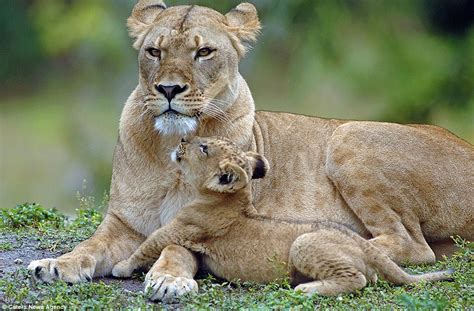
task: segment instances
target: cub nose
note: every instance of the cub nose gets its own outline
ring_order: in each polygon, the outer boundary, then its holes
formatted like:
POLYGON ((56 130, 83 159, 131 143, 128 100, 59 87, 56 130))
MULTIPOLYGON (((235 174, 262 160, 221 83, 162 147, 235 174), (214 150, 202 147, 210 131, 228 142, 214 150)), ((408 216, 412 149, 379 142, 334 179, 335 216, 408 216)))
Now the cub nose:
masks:
POLYGON ((187 85, 182 86, 178 85, 164 85, 160 84, 154 87, 159 91, 157 92, 159 92, 164 95, 166 99, 167 99, 169 103, 176 95, 183 92, 187 89, 187 85))

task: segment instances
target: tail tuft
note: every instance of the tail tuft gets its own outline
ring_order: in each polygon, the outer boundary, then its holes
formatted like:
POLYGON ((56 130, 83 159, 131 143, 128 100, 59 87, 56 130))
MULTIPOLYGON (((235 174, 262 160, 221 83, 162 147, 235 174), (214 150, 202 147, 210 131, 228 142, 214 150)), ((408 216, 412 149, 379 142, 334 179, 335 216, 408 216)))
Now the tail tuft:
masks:
POLYGON ((441 281, 446 280, 444 281, 449 281, 453 280, 453 277, 454 269, 450 268, 450 269, 442 271, 432 272, 419 275, 415 276, 416 277, 420 280, 433 281, 441 281))

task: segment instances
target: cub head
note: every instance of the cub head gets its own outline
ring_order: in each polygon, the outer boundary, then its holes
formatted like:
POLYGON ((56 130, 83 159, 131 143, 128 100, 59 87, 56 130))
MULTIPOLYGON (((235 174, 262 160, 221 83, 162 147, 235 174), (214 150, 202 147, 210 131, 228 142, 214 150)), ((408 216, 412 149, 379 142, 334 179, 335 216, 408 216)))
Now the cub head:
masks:
POLYGON ((172 160, 178 164, 182 170, 187 181, 199 189, 205 189, 222 193, 233 193, 247 186, 251 179, 263 178, 268 171, 269 167, 268 161, 262 156, 254 152, 244 152, 233 143, 225 138, 209 137, 205 138, 197 137, 190 139, 183 139, 176 149, 172 154, 172 160))
POLYGON ((218 120, 235 100, 237 95, 233 90, 238 82, 238 64, 241 57, 245 54, 247 42, 255 40, 260 27, 256 9, 252 4, 242 3, 224 15, 212 9, 195 5, 166 7, 162 0, 139 0, 127 22, 130 34, 135 40, 133 46, 138 50, 139 60, 139 84, 144 96, 138 100, 144 105, 144 109, 152 113, 155 118, 155 128, 163 135, 178 135, 182 136, 194 133, 200 121, 209 118, 218 120))

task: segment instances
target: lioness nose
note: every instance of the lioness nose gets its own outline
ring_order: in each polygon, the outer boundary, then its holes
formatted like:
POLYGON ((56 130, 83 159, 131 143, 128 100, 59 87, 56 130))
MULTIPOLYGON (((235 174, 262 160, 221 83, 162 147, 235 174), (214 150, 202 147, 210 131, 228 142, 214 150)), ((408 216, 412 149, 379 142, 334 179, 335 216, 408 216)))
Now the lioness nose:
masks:
POLYGON ((178 94, 183 92, 187 89, 187 85, 182 86, 178 85, 164 85, 160 84, 156 86, 155 86, 158 92, 162 93, 166 98, 169 102, 178 94))

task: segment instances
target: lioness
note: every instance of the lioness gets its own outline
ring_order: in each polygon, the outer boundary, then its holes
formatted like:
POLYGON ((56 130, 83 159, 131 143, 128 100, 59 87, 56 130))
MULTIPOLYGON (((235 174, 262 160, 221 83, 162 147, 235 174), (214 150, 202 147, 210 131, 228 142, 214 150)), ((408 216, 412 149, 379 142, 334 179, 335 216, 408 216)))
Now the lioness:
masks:
MULTIPOLYGON (((399 267, 386 255, 350 229, 335 223, 299 223, 265 217, 258 214, 254 208, 250 180, 264 177, 269 167, 265 158, 254 152, 244 152, 230 141, 224 139, 195 137, 189 141, 183 140, 171 157, 183 171, 183 178, 194 190, 194 199, 183 207, 173 220, 150 235, 128 259, 120 262, 113 268, 112 274, 117 277, 130 277, 135 269, 151 266, 165 247, 172 244, 179 245, 211 258, 214 263, 211 272, 227 280, 239 279, 243 281, 269 282, 288 275, 294 285, 299 284, 296 288, 308 294, 315 293, 328 296, 351 292, 364 287, 368 280, 376 282, 378 272, 388 280, 400 284, 450 279, 451 271, 446 271, 415 275, 408 274, 399 267), (314 281, 300 284, 301 278, 314 281)), ((151 288, 160 284, 147 283, 151 288)))
MULTIPOLYGON (((456 234, 468 239, 474 238, 474 147, 443 129, 432 126, 329 120, 286 113, 256 112, 251 94, 245 81, 238 71, 238 62, 246 53, 245 43, 256 39, 260 25, 255 7, 245 2, 224 15, 208 8, 192 5, 167 8, 160 0, 141 0, 136 4, 128 21, 131 36, 136 39, 133 45, 138 51, 139 83, 127 101, 121 115, 119 134, 114 157, 109 206, 103 222, 91 238, 81 243, 71 252, 59 257, 33 261, 29 266, 34 277, 47 282, 60 279, 70 282, 86 281, 93 277, 109 275, 116 263, 129 257, 150 234, 163 225, 170 222, 181 208, 193 199, 190 188, 181 178, 181 172, 169 161, 169 153, 179 142, 180 136, 190 135, 227 137, 243 149, 263 154, 270 163, 271 170, 267 177, 252 182, 253 203, 258 212, 269 217, 310 221, 326 220, 349 225, 397 262, 429 263, 435 261, 435 254, 428 244, 440 246, 456 234)), ((159 299, 180 295, 176 288, 194 289, 198 284, 192 279, 198 269, 198 259, 195 254, 180 246, 172 245, 164 249, 159 259, 151 268, 148 281, 161 284, 155 296, 159 299)), ((199 262, 212 266, 213 259, 205 256, 199 262)))

